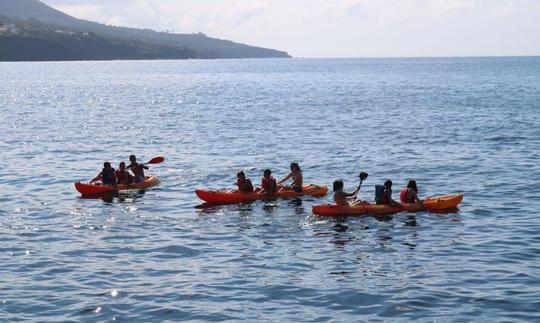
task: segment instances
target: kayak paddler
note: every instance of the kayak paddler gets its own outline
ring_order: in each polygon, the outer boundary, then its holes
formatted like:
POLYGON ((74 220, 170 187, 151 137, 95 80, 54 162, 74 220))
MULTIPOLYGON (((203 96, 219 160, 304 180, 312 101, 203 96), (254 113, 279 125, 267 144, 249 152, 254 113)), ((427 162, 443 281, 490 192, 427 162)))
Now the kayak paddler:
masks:
POLYGON ((368 178, 368 173, 361 172, 359 176, 360 181, 359 185, 354 192, 348 193, 343 191, 344 187, 344 183, 342 180, 338 180, 334 181, 333 185, 334 197, 334 202, 339 206, 346 206, 362 204, 368 202, 357 199, 358 194, 361 188, 363 181, 368 178))
POLYGON ((272 173, 270 169, 265 169, 263 173, 263 177, 261 179, 261 188, 257 188, 256 192, 261 192, 266 194, 269 195, 275 194, 278 188, 276 179, 272 176, 271 175, 272 173))
POLYGON ((419 198, 418 195, 418 191, 417 184, 415 180, 409 180, 407 186, 400 191, 400 201, 403 203, 418 203, 422 204, 422 202, 419 198))
POLYGON ((392 186, 393 184, 391 180, 386 180, 384 184, 385 185, 376 185, 375 200, 377 205, 402 206, 397 202, 392 199, 392 186))
POLYGON ((146 178, 145 176, 144 169, 148 170, 149 168, 143 164, 141 164, 137 163, 136 155, 132 155, 129 157, 131 164, 126 168, 131 170, 134 176, 133 184, 134 183, 140 183, 144 182, 146 178))
POLYGON ((115 173, 115 169, 113 168, 112 167, 110 162, 104 162, 102 171, 89 183, 94 183, 101 180, 103 186, 104 185, 113 186, 117 184, 117 179, 115 173))
POLYGON ((287 186, 283 186, 284 189, 291 189, 297 192, 302 192, 303 186, 303 177, 301 169, 298 163, 294 162, 290 164, 290 171, 291 171, 285 178, 278 182, 278 186, 280 186, 284 183, 289 180, 293 180, 292 181, 291 185, 287 186))
POLYGON ((240 171, 237 175, 237 180, 236 184, 240 192, 253 192, 253 187, 252 183, 250 179, 246 177, 244 171, 240 171))
POLYGON ((126 170, 126 165, 124 161, 119 164, 119 168, 115 173, 117 179, 117 183, 127 185, 132 184, 134 179, 132 175, 126 170))

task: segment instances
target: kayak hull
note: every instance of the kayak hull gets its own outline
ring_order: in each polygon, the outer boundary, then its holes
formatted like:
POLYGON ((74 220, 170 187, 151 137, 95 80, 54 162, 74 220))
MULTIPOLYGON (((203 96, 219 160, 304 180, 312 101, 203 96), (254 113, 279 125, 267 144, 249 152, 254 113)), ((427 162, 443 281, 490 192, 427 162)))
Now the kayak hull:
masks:
POLYGON ((384 205, 378 205, 366 203, 349 206, 339 206, 330 204, 318 205, 313 206, 312 210, 315 215, 322 216, 355 216, 369 214, 391 214, 403 212, 420 212, 422 211, 435 212, 447 210, 455 208, 460 204, 463 199, 463 194, 452 194, 441 196, 428 198, 423 201, 423 205, 416 203, 407 204, 403 203, 400 207, 384 205))
POLYGON ((272 195, 268 195, 263 193, 231 191, 216 191, 199 189, 195 191, 196 195, 202 200, 209 203, 219 204, 252 202, 258 200, 262 200, 270 198, 291 198, 304 196, 321 197, 326 196, 329 187, 316 185, 305 185, 302 192, 298 192, 291 190, 282 190, 272 195))
POLYGON ((105 194, 110 193, 115 193, 120 191, 135 190, 139 190, 149 188, 158 185, 160 182, 159 178, 155 176, 151 176, 146 178, 145 182, 126 185, 122 184, 115 186, 106 186, 99 184, 94 184, 77 182, 75 185, 76 190, 84 196, 92 196, 105 194))

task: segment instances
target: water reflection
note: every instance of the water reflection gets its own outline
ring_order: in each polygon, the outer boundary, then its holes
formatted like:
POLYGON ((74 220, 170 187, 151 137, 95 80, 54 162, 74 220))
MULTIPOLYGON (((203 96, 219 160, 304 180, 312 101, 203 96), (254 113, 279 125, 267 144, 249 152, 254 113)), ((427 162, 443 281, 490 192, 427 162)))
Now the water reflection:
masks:
POLYGON ((290 200, 288 204, 289 207, 293 207, 296 215, 304 215, 306 212, 305 208, 303 206, 303 200, 300 198, 295 198, 291 200, 290 200))
POLYGON ((405 221, 404 225, 407 226, 415 227, 418 226, 417 220, 415 215, 411 215, 407 217, 407 221, 405 221))
POLYGON ((147 190, 132 190, 134 191, 113 192, 92 196, 80 196, 80 199, 89 200, 102 200, 105 204, 120 203, 133 203, 142 198, 146 194, 147 190))

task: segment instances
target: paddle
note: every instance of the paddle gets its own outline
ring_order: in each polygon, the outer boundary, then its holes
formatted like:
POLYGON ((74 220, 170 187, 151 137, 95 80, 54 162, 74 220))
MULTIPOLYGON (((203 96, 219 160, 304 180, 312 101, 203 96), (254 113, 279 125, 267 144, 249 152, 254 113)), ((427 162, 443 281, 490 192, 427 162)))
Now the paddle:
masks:
POLYGON ((368 177, 368 173, 364 172, 362 172, 359 174, 360 182, 355 195, 354 194, 354 199, 356 199, 359 192, 362 184, 364 180, 366 180, 368 177))
POLYGON ((152 159, 148 162, 143 165, 152 164, 157 164, 161 163, 165 161, 165 158, 160 156, 161 157, 156 157, 152 159))

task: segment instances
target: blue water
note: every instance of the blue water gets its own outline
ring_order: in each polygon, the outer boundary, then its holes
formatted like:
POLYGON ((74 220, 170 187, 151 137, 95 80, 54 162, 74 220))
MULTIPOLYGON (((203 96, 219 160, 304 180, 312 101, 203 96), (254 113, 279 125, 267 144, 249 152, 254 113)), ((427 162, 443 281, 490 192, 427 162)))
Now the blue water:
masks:
POLYGON ((302 322, 385 321, 540 321, 540 292, 540 165, 540 58, 269 60, 113 62, 0 63, 0 149, 3 161, 0 170, 0 321, 247 321, 302 322), (312 204, 330 202, 331 196, 321 199, 308 198, 200 208, 194 189, 232 187, 237 170, 243 169, 258 183, 263 168, 271 167, 278 178, 285 175, 291 160, 300 162, 306 182, 330 185, 334 179, 343 178, 348 189, 354 189, 359 171, 370 172, 360 197, 372 200, 374 186, 391 177, 397 192, 409 178, 416 178, 423 196, 460 192, 466 195, 458 213, 442 214, 420 213, 324 220, 311 214, 312 204), (150 169, 163 180, 161 186, 144 192, 121 195, 110 201, 79 198, 72 183, 94 177, 105 159, 117 163, 135 152, 143 161, 163 154, 167 162, 150 169))

